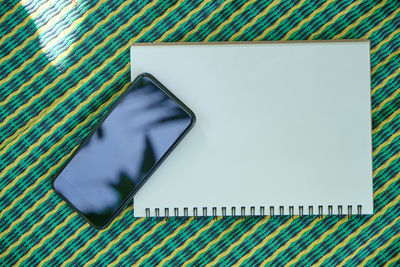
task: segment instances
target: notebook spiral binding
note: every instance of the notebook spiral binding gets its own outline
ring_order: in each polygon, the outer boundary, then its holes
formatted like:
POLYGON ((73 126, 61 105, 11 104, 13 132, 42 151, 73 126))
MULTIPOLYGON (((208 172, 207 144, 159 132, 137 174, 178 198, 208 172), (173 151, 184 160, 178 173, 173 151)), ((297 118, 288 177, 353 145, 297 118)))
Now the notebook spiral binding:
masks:
MULTIPOLYGON (((267 214, 265 206, 259 206, 259 214, 256 214, 256 207, 253 205, 250 209, 250 216, 290 216, 292 219, 295 215, 295 206, 288 206, 289 214, 285 214, 285 207, 280 205, 277 209, 274 205, 269 207, 269 214, 267 214)), ((306 215, 310 215, 312 216, 316 215, 321 218, 326 215, 329 216, 335 215, 333 213, 333 206, 329 204, 327 214, 324 215, 324 208, 321 204, 318 208, 316 213, 314 213, 314 207, 309 205, 307 210, 304 206, 298 206, 298 216, 301 217, 306 215)), ((193 211, 193 218, 211 216, 215 218, 219 217, 217 216, 227 217, 227 207, 222 207, 219 214, 216 207, 212 207, 210 215, 207 207, 203 207, 200 209, 194 206, 193 211)), ((235 207, 231 207, 231 216, 239 216, 243 218, 247 217, 246 212, 246 207, 243 206, 238 209, 235 207)), ((343 206, 339 205, 335 214, 341 216, 346 214, 349 218, 353 216, 353 209, 353 205, 347 205, 347 213, 343 213, 343 206)), ((155 207, 154 211, 155 217, 160 218, 164 218, 168 219, 170 216, 170 208, 164 208, 164 216, 161 216, 160 209, 155 207)), ((173 217, 189 217, 189 208, 183 208, 183 215, 179 215, 179 208, 173 208, 173 217)), ((357 212, 355 215, 362 215, 362 205, 357 205, 357 212)), ((150 217, 150 208, 146 208, 146 217, 150 217)))

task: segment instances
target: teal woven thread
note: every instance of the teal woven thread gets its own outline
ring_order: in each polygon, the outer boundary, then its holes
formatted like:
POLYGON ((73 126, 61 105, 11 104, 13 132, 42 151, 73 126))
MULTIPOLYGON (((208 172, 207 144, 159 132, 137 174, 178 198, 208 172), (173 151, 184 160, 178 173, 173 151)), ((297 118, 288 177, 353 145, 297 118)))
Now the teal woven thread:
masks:
MULTIPOLYGON (((232 251, 234 255, 228 255, 222 258, 219 262, 227 266, 235 263, 243 257, 248 253, 249 253, 253 246, 253 244, 258 244, 262 242, 264 238, 270 235, 276 231, 282 223, 279 221, 274 223, 274 219, 268 224, 264 224, 257 228, 257 230, 253 236, 249 236, 238 246, 232 251)), ((279 247, 279 245, 288 241, 297 234, 312 223, 312 218, 308 218, 304 220, 293 220, 290 225, 286 228, 281 230, 278 235, 268 241, 266 246, 264 246, 256 256, 264 253, 262 252, 271 252, 271 254, 276 251, 279 247)))
POLYGON ((186 33, 195 28, 199 23, 208 18, 212 12, 214 10, 221 6, 223 0, 215 0, 217 1, 212 1, 205 6, 205 7, 195 14, 191 16, 191 18, 180 26, 177 30, 171 33, 165 38, 164 42, 176 42, 181 41, 185 34, 186 33))
POLYGON ((207 23, 203 25, 194 33, 187 37, 184 41, 187 42, 194 42, 202 40, 203 38, 217 28, 219 24, 224 22, 224 20, 228 19, 234 12, 238 10, 244 5, 246 1, 242 0, 237 0, 239 1, 233 1, 228 3, 220 12, 216 14, 212 17, 212 21, 208 21, 207 23))
POLYGON ((217 221, 206 233, 201 234, 199 238, 193 241, 187 246, 182 250, 178 252, 174 258, 166 262, 166 265, 170 265, 179 266, 184 263, 185 259, 189 259, 193 257, 199 251, 203 249, 211 242, 215 239, 226 230, 230 228, 236 221, 241 219, 231 217, 233 218, 225 218, 227 219, 217 221))
POLYGON ((257 13, 263 10, 273 2, 271 1, 257 1, 249 6, 242 12, 246 15, 241 15, 234 17, 232 21, 222 28, 220 32, 212 37, 209 41, 211 42, 218 41, 228 41, 229 39, 229 35, 231 35, 240 30, 243 24, 244 25, 249 23, 253 17, 257 15, 257 13))
POLYGON ((287 39, 291 40, 295 40, 310 39, 311 33, 315 32, 321 28, 325 23, 325 21, 329 21, 334 18, 337 14, 346 9, 349 4, 351 4, 352 0, 346 0, 344 1, 336 2, 331 4, 325 9, 316 15, 315 19, 313 19, 308 22, 295 32, 287 39))

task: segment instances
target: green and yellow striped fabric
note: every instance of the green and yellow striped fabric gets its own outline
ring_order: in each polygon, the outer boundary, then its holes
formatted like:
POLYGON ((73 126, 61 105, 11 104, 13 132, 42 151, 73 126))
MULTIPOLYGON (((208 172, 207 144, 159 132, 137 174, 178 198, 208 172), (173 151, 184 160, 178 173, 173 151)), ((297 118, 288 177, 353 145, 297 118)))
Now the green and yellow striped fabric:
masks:
POLYGON ((400 1, 396 0, 280 0, 253 1, 235 0, 124 1, 88 0, 0 0, 0 266, 46 266, 164 265, 168 266, 241 265, 247 266, 318 265, 393 265, 400 265, 400 13, 400 1), (91 227, 52 191, 50 178, 68 157, 129 83, 129 47, 133 42, 235 41, 329 39, 370 39, 371 43, 374 188, 375 215, 349 218, 335 216, 294 218, 282 217, 216 218, 158 220, 154 218, 134 218, 132 204, 104 231, 97 231, 91 227))

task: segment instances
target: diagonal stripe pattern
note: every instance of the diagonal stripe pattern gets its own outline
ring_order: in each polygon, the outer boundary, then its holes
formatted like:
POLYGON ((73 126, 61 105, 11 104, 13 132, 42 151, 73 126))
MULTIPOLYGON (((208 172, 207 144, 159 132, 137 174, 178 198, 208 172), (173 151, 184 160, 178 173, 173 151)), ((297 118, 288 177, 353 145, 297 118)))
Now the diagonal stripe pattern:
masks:
POLYGON ((76 0, 72 1, 34 0, 0 1, 0 265, 54 266, 123 265, 160 266, 237 265, 243 266, 266 265, 347 265, 379 265, 396 266, 400 264, 399 222, 400 218, 400 33, 400 2, 389 0, 370 0, 316 1, 302 0, 284 1, 208 0, 134 1, 76 0), (159 221, 151 218, 134 218, 130 204, 105 231, 96 231, 77 215, 50 189, 51 177, 73 152, 81 139, 101 117, 129 84, 129 47, 132 42, 297 40, 325 38, 334 39, 354 38, 369 39, 371 43, 371 83, 373 130, 373 175, 375 212, 373 216, 346 218, 249 218, 245 219, 233 218, 200 221, 196 219, 159 221))

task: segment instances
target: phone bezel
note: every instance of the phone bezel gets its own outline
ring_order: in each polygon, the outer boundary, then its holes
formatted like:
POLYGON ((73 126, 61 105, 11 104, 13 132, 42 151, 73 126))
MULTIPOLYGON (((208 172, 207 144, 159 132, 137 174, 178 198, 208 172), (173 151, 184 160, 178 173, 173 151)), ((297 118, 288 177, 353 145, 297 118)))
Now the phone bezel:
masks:
POLYGON ((64 201, 87 221, 90 225, 99 230, 105 229, 123 209, 133 196, 154 172, 162 163, 184 137, 192 128, 196 121, 195 113, 190 109, 171 92, 156 79, 155 77, 148 73, 139 74, 127 89, 126 89, 110 108, 104 116, 90 131, 88 135, 78 146, 73 153, 62 165, 51 178, 51 187, 64 201), (131 89, 139 79, 144 77, 149 78, 153 83, 169 97, 177 103, 189 116, 191 120, 189 125, 160 159, 153 167, 143 179, 120 205, 109 219, 104 225, 96 225, 91 221, 82 213, 60 192, 55 188, 54 183, 57 178, 62 171, 69 163, 79 151, 82 147, 93 135, 119 103, 131 89))

